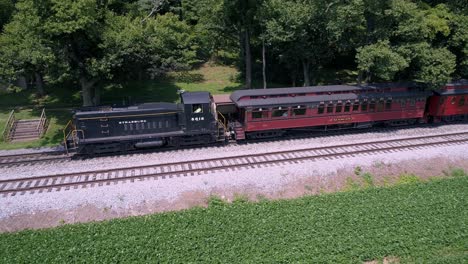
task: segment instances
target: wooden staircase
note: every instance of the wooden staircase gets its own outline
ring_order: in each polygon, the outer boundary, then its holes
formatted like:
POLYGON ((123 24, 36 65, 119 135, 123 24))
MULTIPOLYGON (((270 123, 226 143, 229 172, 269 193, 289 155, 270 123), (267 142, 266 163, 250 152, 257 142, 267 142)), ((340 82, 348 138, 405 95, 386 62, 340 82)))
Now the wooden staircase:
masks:
POLYGON ((32 120, 17 120, 14 125, 11 134, 11 142, 27 141, 32 140, 39 139, 40 137, 40 133, 38 129, 39 123, 40 125, 40 119, 36 119, 32 120))
POLYGON ((35 140, 40 138, 45 133, 47 126, 47 121, 45 113, 45 110, 43 110, 40 119, 34 119, 22 120, 14 118, 14 110, 10 115, 7 125, 3 134, 4 141, 9 142, 18 142, 35 140))

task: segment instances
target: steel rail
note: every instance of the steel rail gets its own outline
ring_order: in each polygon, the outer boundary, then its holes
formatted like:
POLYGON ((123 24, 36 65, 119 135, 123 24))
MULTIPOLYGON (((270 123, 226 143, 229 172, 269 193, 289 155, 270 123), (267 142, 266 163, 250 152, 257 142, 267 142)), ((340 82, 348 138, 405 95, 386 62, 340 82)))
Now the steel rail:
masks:
POLYGON ((205 173, 213 171, 225 171, 231 169, 250 167, 254 168, 277 163, 296 163, 302 161, 380 152, 386 152, 405 149, 411 149, 436 145, 443 145, 468 142, 468 131, 449 134, 413 137, 409 138, 366 142, 311 148, 243 155, 239 157, 234 156, 178 162, 111 169, 73 173, 31 177, 12 179, 0 180, 0 193, 6 194, 11 193, 22 193, 44 189, 60 189, 64 187, 74 187, 108 183, 131 180, 142 180, 148 178, 161 178, 199 173, 205 173), (152 169, 157 172, 145 173, 147 169, 152 169), (14 185, 16 188, 7 188, 8 185, 14 185), (435 141, 426 142, 429 139, 435 139, 435 141), (194 168, 193 164, 202 166, 194 168), (347 148, 356 148, 347 151, 347 148), (419 141, 412 144, 411 141, 419 141))

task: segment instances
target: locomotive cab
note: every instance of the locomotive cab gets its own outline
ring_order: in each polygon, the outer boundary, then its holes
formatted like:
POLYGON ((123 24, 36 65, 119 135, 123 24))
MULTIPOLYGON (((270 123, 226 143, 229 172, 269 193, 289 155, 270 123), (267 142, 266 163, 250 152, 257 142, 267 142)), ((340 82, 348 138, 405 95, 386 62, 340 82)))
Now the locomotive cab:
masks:
POLYGON ((186 118, 186 132, 208 132, 214 128, 212 127, 216 124, 215 115, 213 112, 211 96, 210 96, 209 92, 187 92, 181 94, 181 100, 184 107, 186 118))

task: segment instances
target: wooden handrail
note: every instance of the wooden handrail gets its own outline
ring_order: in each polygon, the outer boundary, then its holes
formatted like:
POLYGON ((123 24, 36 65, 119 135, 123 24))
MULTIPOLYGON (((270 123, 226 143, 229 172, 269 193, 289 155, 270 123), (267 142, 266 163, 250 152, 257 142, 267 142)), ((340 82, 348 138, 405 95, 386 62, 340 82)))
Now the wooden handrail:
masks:
POLYGON ((6 123, 5 128, 2 135, 5 142, 8 142, 9 140, 10 134, 16 119, 15 120, 14 111, 16 110, 12 110, 6 123))
POLYGON ((45 109, 43 109, 41 115, 40 120, 38 124, 36 129, 37 129, 39 137, 42 137, 43 133, 44 133, 47 121, 47 119, 45 109))

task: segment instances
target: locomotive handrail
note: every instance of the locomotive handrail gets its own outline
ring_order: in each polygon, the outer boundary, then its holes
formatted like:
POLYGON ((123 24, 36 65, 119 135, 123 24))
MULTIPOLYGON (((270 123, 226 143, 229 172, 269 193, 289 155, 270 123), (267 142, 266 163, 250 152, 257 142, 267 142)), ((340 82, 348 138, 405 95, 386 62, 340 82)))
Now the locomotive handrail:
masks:
POLYGON ((14 124, 16 120, 14 113, 15 110, 12 110, 10 113, 9 117, 6 123, 4 130, 2 134, 3 138, 4 141, 7 142, 9 141, 10 134, 14 124))
MULTIPOLYGON (((67 140, 70 135, 73 134, 76 129, 75 128, 72 122, 72 120, 69 120, 67 124, 65 126, 63 130, 63 134, 64 138, 63 143, 65 147, 67 154, 68 152, 68 147, 67 140), (67 131, 68 129, 68 133, 67 131)), ((73 142, 75 148, 76 146, 76 144, 75 139, 72 135, 72 138, 73 142)))
POLYGON ((227 121, 224 115, 218 111, 219 116, 223 117, 222 118, 222 124, 225 129, 227 128, 227 121))

